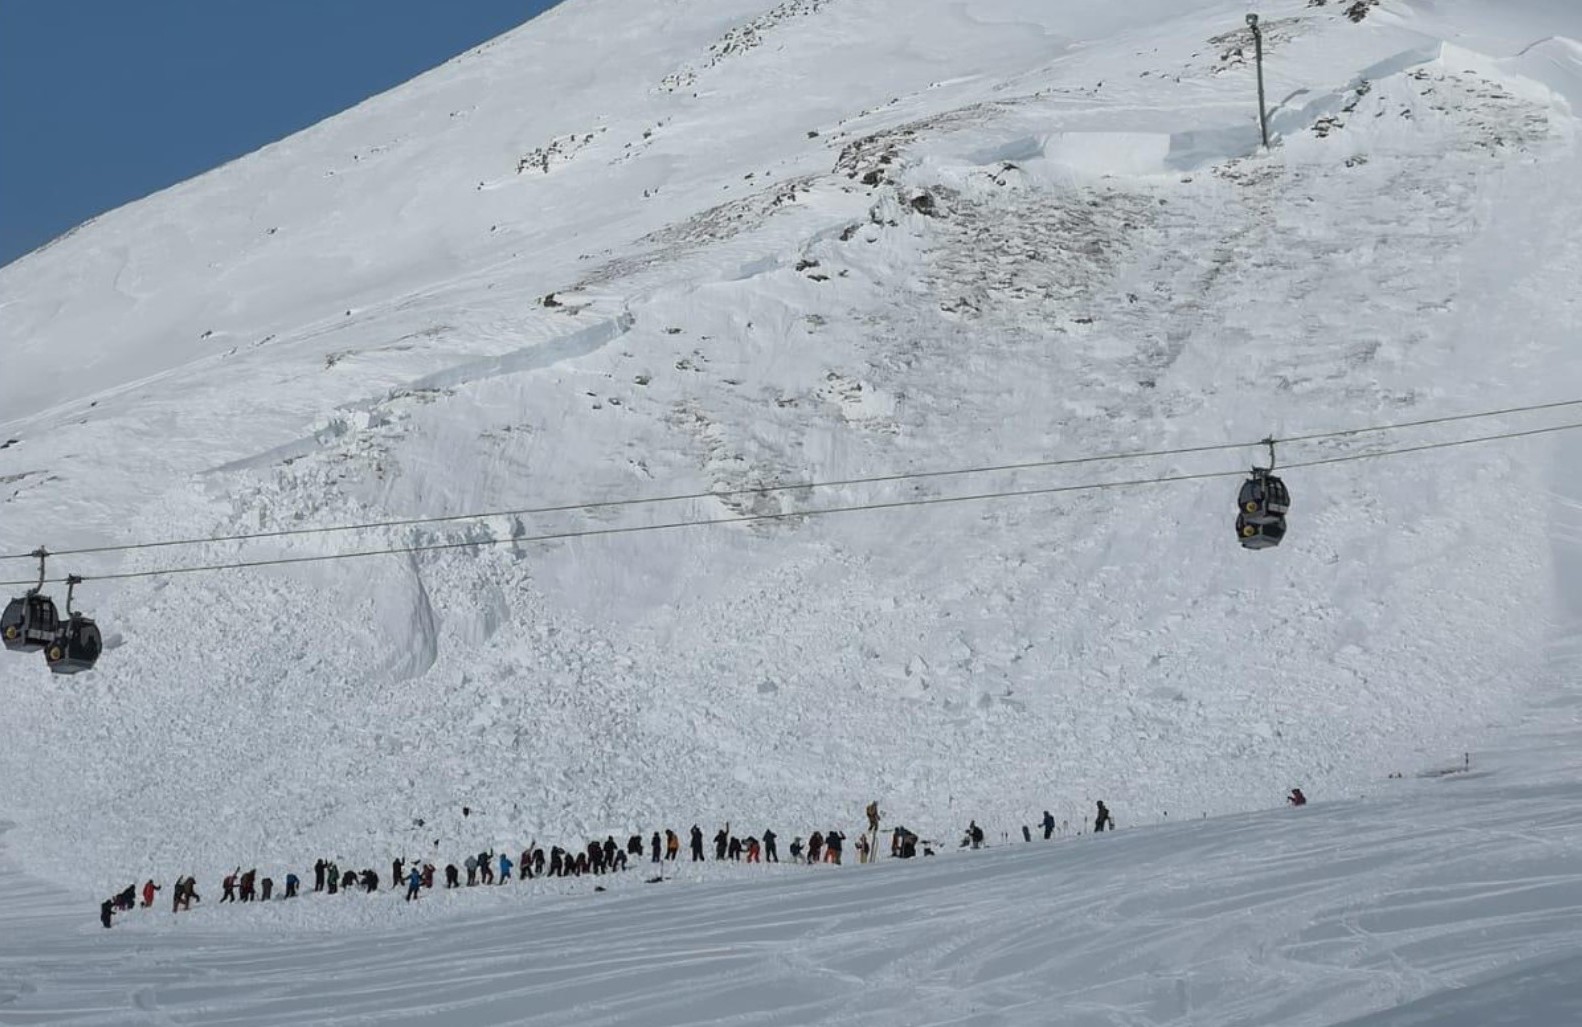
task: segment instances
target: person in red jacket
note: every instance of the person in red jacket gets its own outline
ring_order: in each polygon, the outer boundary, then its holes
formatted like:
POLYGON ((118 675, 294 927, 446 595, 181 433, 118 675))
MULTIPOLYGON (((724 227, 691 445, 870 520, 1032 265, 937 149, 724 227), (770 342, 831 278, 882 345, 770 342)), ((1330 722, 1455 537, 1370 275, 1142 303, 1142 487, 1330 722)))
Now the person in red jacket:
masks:
POLYGON ((145 908, 152 906, 155 892, 160 891, 160 886, 156 885, 151 879, 145 882, 142 891, 142 906, 145 908))
POLYGON ((1293 788, 1290 793, 1287 800, 1290 805, 1294 807, 1298 807, 1303 806, 1307 803, 1307 799, 1300 788, 1293 788))

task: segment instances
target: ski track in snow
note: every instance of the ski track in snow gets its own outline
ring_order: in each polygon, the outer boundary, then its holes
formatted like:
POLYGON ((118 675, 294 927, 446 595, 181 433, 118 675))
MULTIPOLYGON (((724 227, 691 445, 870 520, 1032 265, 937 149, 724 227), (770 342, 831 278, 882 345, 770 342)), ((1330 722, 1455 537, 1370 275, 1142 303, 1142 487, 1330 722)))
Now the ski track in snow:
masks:
MULTIPOLYGON (((68 1019, 68 995, 130 1022, 386 1018, 489 1022, 671 1022, 826 1022, 861 1007, 882 1022, 1037 1023, 1055 993, 1067 1023, 1329 1024, 1401 1006, 1373 1027, 1472 1018, 1518 988, 1564 1012, 1577 937, 1542 906, 1574 910, 1575 881, 1544 853, 1568 853, 1575 827, 1550 776, 1532 793, 1434 783, 1414 796, 1471 795, 1492 824, 1544 821, 1520 835, 1378 794, 1388 773, 1436 768, 1488 747, 1576 673, 1576 440, 1562 436, 1292 471, 1292 535, 1278 552, 1246 555, 1231 540, 1233 480, 532 544, 508 541, 545 533, 1239 468, 1263 451, 811 491, 800 490, 57 561, 51 570, 91 574, 462 540, 489 544, 434 554, 94 584, 79 591, 111 646, 94 674, 55 681, 35 658, 0 660, 0 807, 19 916, 55 949, 5 954, 21 1007, 68 1019), (97 933, 62 931, 88 897, 140 879, 338 858, 348 864, 723 822, 790 835, 850 822, 872 797, 925 836, 953 837, 968 816, 1012 837, 1043 808, 1075 823, 1103 796, 1128 830, 1099 865, 1088 842, 830 879, 678 882, 650 893, 530 899, 555 953, 495 954, 523 923, 469 895, 394 914, 382 906, 259 912, 259 965, 229 927, 130 928, 150 949, 70 971, 97 933), (1294 783, 1336 803, 1295 818, 1222 816, 1270 806, 1294 783), (306 970, 295 942, 317 937, 368 976, 306 970), (401 969, 412 951, 452 968, 435 997, 401 969), (618 903, 647 928, 620 943, 591 910, 618 903), (1455 838, 1448 879, 1415 847, 1455 838), (1474 854, 1532 871, 1478 875, 1474 854), (1371 854, 1324 856, 1366 830, 1371 854), (219 977, 257 981, 232 999, 219 977)), ((97 221, 0 271, 0 352, 0 553, 702 491, 1283 436, 1582 395, 1577 107, 1582 101, 1582 23, 1565 3, 1386 2, 1353 24, 1338 5, 1266 4, 1273 150, 1258 151, 1239 3, 1154 1, 1062 12, 1035 0, 906 8, 887 2, 662 4, 579 0, 323 125, 97 221)), ((1285 447, 1281 463, 1534 425, 1530 418, 1285 447)))

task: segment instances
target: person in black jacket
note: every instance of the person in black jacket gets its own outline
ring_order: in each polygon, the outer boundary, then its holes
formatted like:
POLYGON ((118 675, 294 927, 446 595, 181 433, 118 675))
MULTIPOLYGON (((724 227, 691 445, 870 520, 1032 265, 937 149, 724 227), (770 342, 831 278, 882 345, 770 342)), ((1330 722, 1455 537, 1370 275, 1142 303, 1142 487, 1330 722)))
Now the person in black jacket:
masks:
POLYGON ((661 862, 662 856, 662 844, 661 837, 658 831, 654 831, 650 839, 651 855, 651 862, 657 864, 661 862))
POLYGON ((1053 816, 1049 811, 1044 810, 1042 819, 1040 823, 1043 830, 1043 837, 1045 841, 1050 839, 1056 825, 1053 816))
POLYGON ((1097 802, 1097 813, 1095 821, 1095 833, 1103 832, 1107 828, 1114 830, 1114 823, 1109 810, 1105 803, 1101 800, 1097 802))
POLYGON ((714 838, 714 843, 717 861, 726 859, 729 840, 728 825, 717 832, 714 838))
POLYGON ((777 835, 770 829, 765 831, 762 837, 764 845, 764 858, 765 862, 779 863, 776 845, 777 835))
POLYGON ((701 830, 697 824, 694 824, 691 829, 690 836, 692 859, 695 862, 703 861, 704 857, 703 848, 703 838, 701 830))

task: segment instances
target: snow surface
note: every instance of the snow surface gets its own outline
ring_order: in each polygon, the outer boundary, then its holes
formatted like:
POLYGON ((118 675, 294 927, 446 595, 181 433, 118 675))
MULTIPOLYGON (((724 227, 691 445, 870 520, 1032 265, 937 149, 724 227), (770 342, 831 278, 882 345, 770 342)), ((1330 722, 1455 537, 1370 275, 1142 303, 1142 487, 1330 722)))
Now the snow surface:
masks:
POLYGON ((1383 781, 1370 797, 1133 830, 861 866, 680 865, 653 884, 646 864, 613 878, 542 882, 431 892, 409 905, 397 893, 314 895, 264 905, 215 907, 215 882, 199 882, 204 899, 190 914, 137 910, 106 933, 76 897, 7 870, 0 911, 11 930, 0 941, 0 1024, 337 1024, 366 1023, 602 1025, 890 1024, 1235 1025, 1339 1025, 1377 1027, 1557 1027, 1582 1021, 1578 920, 1582 915, 1582 815, 1574 796, 1582 761, 1582 705, 1574 691, 1551 696, 1500 749, 1479 757, 1470 773, 1383 781))
MULTIPOLYGON (((36 657, 0 660, 0 815, 25 954, 3 949, 23 1008, 104 983, 103 1009, 126 1002, 152 954, 252 980, 227 1014, 190 992, 191 1017, 285 1022, 292 1007, 264 980, 286 966, 341 1017, 408 1009, 305 955, 318 951, 407 980, 403 957, 554 927, 559 962, 501 963, 467 1011, 477 1023, 525 1018, 509 997, 543 979, 545 1022, 622 1020, 584 1004, 668 995, 678 1023, 745 1018, 785 997, 785 1023, 834 1019, 869 991, 897 997, 896 1019, 1042 1023, 1330 1023, 1399 1006, 1391 1025, 1474 1017, 1518 987, 1561 1011, 1581 955, 1576 927, 1506 915, 1529 878, 1465 872, 1428 905, 1445 924, 1499 920, 1486 946, 1457 926, 1424 952, 1403 932, 1349 934, 1362 895, 1407 921, 1411 889, 1442 883, 1427 844, 1510 805, 1546 826, 1484 838, 1486 860, 1521 862, 1575 905, 1563 744, 1524 754, 1520 772, 1470 787, 1389 781, 1494 750, 1576 681, 1582 444, 1569 434, 1293 471, 1291 537, 1278 551, 1246 554, 1231 539, 1233 480, 542 542, 545 533, 1245 468, 1261 450, 588 510, 587 502, 1261 439, 1578 397, 1582 215, 1576 113, 1582 100, 1582 8, 1562 0, 1386 2, 1353 23, 1342 4, 1262 3, 1274 148, 1259 150, 1243 3, 851 0, 572 0, 513 32, 321 125, 83 227, 0 271, 0 554, 565 504, 553 514, 60 559, 51 570, 99 574, 444 542, 506 543, 409 556, 90 583, 78 591, 111 645, 93 674, 53 679, 36 657), (952 838, 967 817, 1009 833, 1047 808, 1076 823, 1103 797, 1126 829, 1097 864, 1090 841, 826 881, 722 882, 544 901, 525 928, 471 894, 428 910, 329 915, 318 905, 103 933, 79 911, 130 880, 339 859, 382 868, 393 854, 558 842, 728 820, 791 834, 854 821, 871 797, 925 835, 952 838), (590 916, 591 902, 632 903, 630 923, 737 925, 747 950, 738 991, 733 943, 619 969, 592 960, 637 933, 590 916), (1280 967, 1300 942, 1246 933, 1269 913, 1333 928, 1310 939, 1341 972, 1280 967), (774 915, 832 908, 856 910, 804 947, 778 947, 774 915), (936 933, 876 962, 893 898, 895 920, 939 918, 936 933), (1252 868, 1261 856, 1325 882, 1308 907, 1252 868), (1067 948, 1092 916, 1128 922, 1114 949, 1067 948), (1328 806, 1223 820, 1273 806, 1297 783, 1328 806), (1374 862, 1332 868, 1367 824, 1374 862), (1224 892, 1220 921, 1175 892, 1224 892), (998 969, 962 938, 1012 950, 998 969)), ((1566 421, 1557 413, 1288 447, 1281 463, 1566 421)))

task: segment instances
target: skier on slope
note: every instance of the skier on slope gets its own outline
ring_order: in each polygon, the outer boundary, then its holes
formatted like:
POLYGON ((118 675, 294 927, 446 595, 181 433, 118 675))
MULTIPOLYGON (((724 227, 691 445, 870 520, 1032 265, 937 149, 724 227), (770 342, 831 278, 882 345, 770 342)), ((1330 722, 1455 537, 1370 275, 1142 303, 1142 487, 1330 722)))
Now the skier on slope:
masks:
POLYGON ((1300 788, 1293 788, 1290 793, 1287 799, 1288 803, 1294 807, 1299 807, 1303 806, 1307 803, 1307 799, 1300 788))
POLYGON ((422 884, 422 870, 414 863, 407 876, 407 889, 405 901, 409 902, 418 897, 422 884))
POLYGON ((1056 824, 1052 815, 1048 810, 1044 810, 1042 819, 1040 823, 1043 830, 1043 836, 1044 840, 1049 840, 1055 828, 1056 824))
POLYGON ((1114 827, 1113 819, 1107 806, 1103 801, 1099 800, 1096 805, 1097 809, 1095 824, 1095 833, 1103 832, 1107 828, 1113 831, 1114 827))
POLYGON ((693 862, 699 862, 704 860, 703 837, 700 827, 695 823, 690 830, 690 844, 692 859, 693 862))
POLYGON ((498 855, 499 865, 499 883, 503 885, 511 881, 512 860, 503 852, 498 855))
POLYGON ((142 907, 147 908, 153 906, 154 893, 162 889, 150 879, 145 882, 142 891, 142 907))

